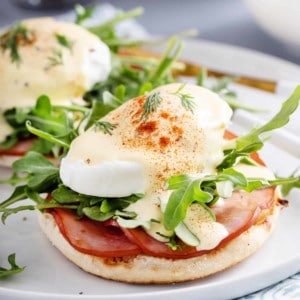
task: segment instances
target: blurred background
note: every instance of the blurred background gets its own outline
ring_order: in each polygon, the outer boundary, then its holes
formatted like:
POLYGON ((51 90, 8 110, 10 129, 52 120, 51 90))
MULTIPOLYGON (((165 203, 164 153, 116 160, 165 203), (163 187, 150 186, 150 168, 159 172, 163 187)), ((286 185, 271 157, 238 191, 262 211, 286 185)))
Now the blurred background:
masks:
POLYGON ((106 2, 118 8, 127 10, 142 5, 145 9, 145 14, 137 20, 152 34, 167 35, 192 28, 197 29, 199 33, 198 38, 244 47, 270 54, 300 65, 300 44, 298 48, 296 42, 300 43, 300 33, 293 22, 300 24, 299 17, 293 18, 300 15, 300 0, 288 0, 290 6, 286 6, 287 1, 281 0, 202 0, 124 0, 96 1, 88 0, 82 1, 66 0, 0 0, 0 26, 4 26, 16 20, 44 15, 56 15, 64 13, 71 9, 75 3, 90 4, 100 4, 106 2), (279 15, 285 8, 291 7, 291 11, 281 19, 279 15), (276 26, 283 32, 277 35, 276 26), (44 1, 44 7, 40 7, 40 1, 44 1), (26 3, 31 4, 31 8, 26 7, 26 3), (283 8, 279 5, 279 1, 284 4, 283 8), (56 8, 62 1, 63 5, 56 8))

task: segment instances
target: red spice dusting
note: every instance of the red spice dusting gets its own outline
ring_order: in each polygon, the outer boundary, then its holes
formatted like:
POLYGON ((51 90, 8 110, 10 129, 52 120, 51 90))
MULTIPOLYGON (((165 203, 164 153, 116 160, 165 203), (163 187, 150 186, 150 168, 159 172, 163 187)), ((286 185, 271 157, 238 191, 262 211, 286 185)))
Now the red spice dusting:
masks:
POLYGON ((166 172, 170 171, 169 167, 167 166, 166 166, 163 171, 166 172))
POLYGON ((132 119, 136 119, 137 117, 137 120, 133 120, 133 122, 135 122, 140 119, 141 114, 142 115, 143 110, 144 109, 140 108, 132 115, 132 119))
POLYGON ((160 137, 159 142, 160 146, 163 147, 167 147, 170 143, 170 138, 166 137, 160 137))
POLYGON ((184 134, 183 133, 183 129, 175 125, 172 127, 172 131, 177 134, 180 135, 184 134))
POLYGON ((159 173, 156 175, 157 179, 161 180, 165 177, 160 173, 159 173))
POLYGON ((156 129, 157 131, 157 122, 155 121, 150 121, 146 123, 142 123, 136 128, 138 129, 136 129, 139 134, 143 134, 145 133, 149 134, 155 131, 156 129))
POLYGON ((134 99, 139 103, 137 104, 141 104, 140 105, 144 104, 146 97, 145 95, 141 96, 140 96, 134 99))
POLYGON ((146 144, 147 147, 150 148, 154 147, 154 145, 152 141, 147 141, 146 144))
POLYGON ((179 121, 178 120, 178 116, 175 115, 171 117, 170 115, 170 121, 173 122, 179 121))
POLYGON ((164 111, 162 111, 160 115, 162 118, 167 119, 168 119, 170 115, 169 114, 168 112, 164 111))

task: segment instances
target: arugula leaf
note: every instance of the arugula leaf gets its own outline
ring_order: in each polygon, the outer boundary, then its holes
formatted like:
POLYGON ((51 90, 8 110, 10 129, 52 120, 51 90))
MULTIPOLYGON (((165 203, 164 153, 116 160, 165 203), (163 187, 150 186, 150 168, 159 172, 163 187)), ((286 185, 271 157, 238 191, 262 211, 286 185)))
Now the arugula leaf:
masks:
POLYGON ((32 149, 44 154, 52 153, 56 157, 62 154, 63 150, 67 149, 70 143, 78 134, 78 129, 75 125, 77 118, 85 119, 89 111, 86 107, 72 105, 68 106, 58 106, 52 105, 49 97, 43 95, 38 98, 35 106, 30 108, 16 108, 10 109, 4 112, 4 117, 7 123, 11 125, 14 129, 12 134, 6 138, 4 142, 0 144, 1 147, 10 148, 20 139, 28 138, 32 134, 42 138, 35 142, 32 149))
POLYGON ((295 89, 291 96, 283 103, 279 112, 268 122, 261 127, 252 129, 249 133, 236 139, 237 148, 235 149, 239 150, 244 149, 250 145, 257 144, 261 142, 260 135, 263 133, 271 131, 282 127, 288 123, 292 113, 295 112, 299 104, 300 96, 300 85, 295 88, 295 89))
POLYGON ((10 269, 4 268, 5 267, 0 267, 0 278, 16 274, 21 272, 24 271, 25 267, 20 267, 16 264, 15 259, 15 253, 8 255, 8 260, 10 267, 10 269))
POLYGON ((35 206, 33 205, 24 205, 26 206, 21 206, 10 208, 1 209, 0 211, 2 212, 1 220, 4 225, 5 223, 5 222, 8 216, 12 215, 10 214, 15 214, 21 211, 34 210, 35 208, 35 206))
POLYGON ((274 180, 267 180, 259 178, 247 178, 241 173, 229 167, 218 174, 199 177, 183 175, 172 177, 167 181, 167 189, 173 191, 169 199, 164 212, 164 225, 166 229, 173 230, 183 221, 186 215, 188 207, 193 203, 197 203, 204 207, 214 219, 215 217, 209 206, 213 205, 220 197, 230 197, 233 191, 239 189, 249 192, 261 188, 278 185, 295 183, 300 178, 278 178, 274 180))
POLYGON ((172 65, 177 59, 182 51, 183 47, 183 45, 180 41, 179 43, 176 35, 169 40, 168 46, 160 62, 157 67, 153 70, 150 76, 148 81, 153 82, 154 87, 155 86, 163 84, 162 83, 162 78, 165 78, 172 65))
POLYGON ((56 189, 52 191, 51 195, 53 200, 58 203, 63 205, 67 204, 85 202, 83 201, 88 201, 94 205, 102 202, 105 198, 86 195, 80 194, 74 191, 62 184, 60 184, 56 189))
POLYGON ((98 101, 94 100, 93 102, 92 100, 92 106, 86 120, 85 130, 86 130, 92 126, 97 121, 105 115, 114 108, 112 104, 111 106, 110 103, 106 103, 103 101, 98 101))
POLYGON ((122 210, 143 197, 143 194, 133 194, 129 196, 125 197, 115 198, 111 198, 92 196, 80 194, 76 192, 61 184, 51 194, 53 202, 56 202, 62 206, 72 204, 76 207, 78 216, 81 217, 85 215, 89 218, 94 220, 103 221, 108 219, 116 215, 116 212, 122 210))
MULTIPOLYGON (((123 11, 119 11, 114 17, 103 23, 97 26, 91 27, 87 27, 87 31, 88 30, 99 37, 102 41, 108 45, 111 40, 113 40, 115 45, 110 45, 110 49, 116 51, 119 47, 119 40, 122 41, 122 39, 119 39, 116 34, 115 27, 117 24, 125 20, 135 18, 143 14, 143 8, 139 7, 138 7, 134 9, 126 12, 123 11)), ((85 14, 81 14, 82 16, 85 14)))
MULTIPOLYGON (((30 121, 27 121, 26 123, 26 127, 28 131, 29 132, 43 139, 44 139, 52 144, 54 144, 58 145, 67 149, 69 149, 70 145, 70 144, 63 141, 63 139, 55 137, 54 135, 49 133, 42 130, 40 130, 32 126, 30 121)), ((49 148, 52 149, 52 148, 53 147, 49 148)), ((43 148, 44 150, 44 147, 43 148)))
POLYGON ((263 146, 264 143, 260 137, 263 133, 271 131, 282 127, 288 123, 291 115, 295 112, 299 104, 300 96, 300 85, 296 87, 296 88, 292 94, 282 105, 280 110, 272 119, 262 126, 258 128, 253 128, 248 134, 239 137, 234 140, 229 141, 229 148, 224 151, 225 156, 222 162, 217 166, 217 170, 221 171, 226 168, 233 166, 239 157, 244 157, 253 152, 260 150, 263 146))
POLYGON ((189 182, 185 181, 182 187, 173 191, 168 201, 164 214, 164 225, 167 230, 174 230, 177 225, 185 218, 187 210, 189 206, 193 201, 197 201, 203 205, 210 202, 213 198, 211 194, 199 188, 201 183, 201 179, 193 180, 190 178, 189 182))
POLYGON ((83 214, 89 218, 90 219, 96 221, 100 221, 102 222, 111 219, 114 215, 114 211, 103 212, 101 211, 99 206, 93 206, 91 207, 84 207, 83 210, 83 214))
POLYGON ((76 4, 75 7, 75 12, 76 16, 75 23, 79 25, 83 23, 86 20, 92 17, 93 14, 95 9, 95 6, 93 6, 85 7, 79 4, 76 4))
POLYGON ((294 182, 282 182, 281 185, 281 191, 283 196, 287 196, 293 188, 300 188, 300 176, 296 176, 297 172, 298 174, 300 169, 298 168, 292 173, 291 177, 295 179, 294 182))
POLYGON ((20 174, 28 174, 28 180, 27 184, 29 188, 35 191, 40 192, 44 192, 51 191, 53 187, 57 186, 59 179, 59 168, 52 163, 39 153, 30 151, 22 158, 13 163, 12 167, 15 173, 20 174))
MULTIPOLYGON (((11 205, 12 204, 20 200, 26 199, 27 195, 26 190, 26 185, 22 185, 24 186, 20 186, 16 187, 14 191, 10 197, 6 200, 1 203, 0 204, 0 210, 11 205)), ((14 178, 17 176, 15 175, 12 177, 14 178)))

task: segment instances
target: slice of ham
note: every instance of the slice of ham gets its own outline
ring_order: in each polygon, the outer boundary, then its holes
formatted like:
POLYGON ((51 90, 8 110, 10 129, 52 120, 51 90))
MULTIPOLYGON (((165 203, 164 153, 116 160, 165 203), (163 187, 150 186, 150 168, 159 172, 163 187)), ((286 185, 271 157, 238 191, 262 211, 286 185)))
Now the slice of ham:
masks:
POLYGON ((24 139, 17 142, 12 148, 6 149, 0 147, 0 155, 5 155, 18 156, 22 156, 26 154, 30 149, 35 139, 31 138, 27 138, 29 139, 24 139))
POLYGON ((111 226, 107 226, 102 222, 93 221, 86 218, 78 220, 76 214, 69 210, 65 209, 56 209, 51 211, 60 230, 60 231, 73 247, 80 252, 102 257, 113 257, 134 256, 142 252, 138 246, 130 241, 122 232, 119 228, 111 226))
MULTIPOLYGON (((150 236, 142 228, 129 229, 118 227, 117 222, 112 221, 108 222, 98 222, 87 219, 78 220, 73 212, 63 209, 56 209, 51 211, 58 225, 61 232, 71 245, 79 251, 85 253, 101 257, 109 257, 132 256, 142 253, 152 256, 170 258, 176 259, 181 258, 188 258, 201 255, 211 250, 204 250, 198 251, 195 247, 191 247, 179 242, 180 248, 176 250, 172 250, 169 246, 164 243, 158 241, 150 236)), ((227 237, 221 242, 217 248, 225 244, 251 227, 256 221, 262 210, 270 208, 274 203, 274 189, 270 187, 264 189, 256 190, 250 193, 240 191, 234 193, 232 197, 225 200, 222 204, 213 206, 212 209, 216 215, 216 219, 225 226, 229 233, 227 237)))
MULTIPOLYGON (((234 192, 233 196, 224 200, 223 204, 216 205, 211 208, 215 214, 217 222, 218 222, 224 225, 228 232, 228 236, 223 240, 220 243, 215 249, 222 246, 248 229, 255 223, 262 210, 270 208, 274 203, 274 188, 266 188, 264 189, 256 190, 251 193, 247 193, 242 191, 234 192)), ((187 246, 180 243, 181 249, 175 251, 170 249, 167 245, 156 240, 150 236, 142 229, 130 229, 122 228, 122 230, 127 237, 141 248, 145 254, 153 256, 172 258, 186 258, 198 256, 209 252, 211 250, 203 250, 197 251, 196 248, 187 246)))

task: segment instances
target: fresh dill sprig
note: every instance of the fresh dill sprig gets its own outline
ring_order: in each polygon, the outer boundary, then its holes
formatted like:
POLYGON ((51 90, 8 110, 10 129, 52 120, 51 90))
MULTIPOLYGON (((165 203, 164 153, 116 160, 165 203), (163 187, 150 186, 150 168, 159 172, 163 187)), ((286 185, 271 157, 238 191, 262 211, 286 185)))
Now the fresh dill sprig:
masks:
POLYGON ((28 44, 32 43, 34 39, 34 35, 32 31, 28 29, 25 25, 18 23, 17 23, 7 31, 3 34, 0 37, 0 47, 4 53, 7 49, 10 53, 10 56, 12 63, 16 63, 18 66, 21 61, 21 58, 19 52, 19 46, 27 45, 28 44))
POLYGON ((195 106, 195 105, 194 101, 192 101, 193 98, 194 97, 189 94, 180 94, 180 97, 182 105, 185 109, 191 111, 193 114, 195 106))
POLYGON ((162 96, 161 98, 160 92, 156 92, 147 96, 146 100, 143 107, 143 112, 140 118, 140 120, 146 122, 149 116, 149 114, 157 110, 158 107, 162 101, 162 96))
MULTIPOLYGON (((63 65, 63 55, 62 48, 57 48, 57 47, 52 49, 52 56, 51 56, 47 58, 49 63, 48 67, 52 67, 60 65, 63 65)), ((68 49, 71 51, 74 44, 74 41, 73 41, 69 39, 64 35, 63 35, 56 33, 55 36, 57 41, 60 46, 68 49)))
POLYGON ((191 99, 195 98, 192 95, 188 94, 181 93, 186 84, 184 83, 173 93, 172 94, 179 97, 181 99, 181 103, 183 107, 187 110, 191 111, 193 114, 193 111, 195 107, 195 102, 191 99))
POLYGON ((63 35, 56 33, 55 36, 58 43, 63 47, 68 48, 71 52, 74 44, 74 41, 73 41, 69 39, 64 35, 63 35))
POLYGON ((52 67, 60 65, 63 65, 63 55, 62 50, 57 48, 53 48, 53 51, 52 56, 48 57, 49 66, 52 67))
POLYGON ((97 129, 101 130, 104 134, 107 134, 112 135, 112 131, 117 127, 117 124, 113 124, 109 122, 103 121, 95 121, 94 123, 96 131, 97 129))

